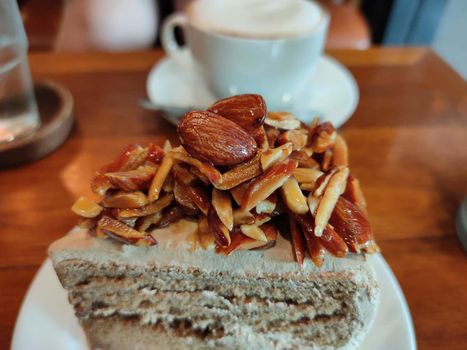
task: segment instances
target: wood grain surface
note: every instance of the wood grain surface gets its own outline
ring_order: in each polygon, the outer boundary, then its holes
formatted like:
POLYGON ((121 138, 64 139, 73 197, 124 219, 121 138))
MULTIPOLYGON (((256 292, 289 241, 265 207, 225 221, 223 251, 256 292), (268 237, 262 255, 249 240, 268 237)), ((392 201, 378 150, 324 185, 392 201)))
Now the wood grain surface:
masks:
MULTIPOLYGON (((467 84, 429 49, 389 49, 377 48, 366 51, 341 51, 329 52, 351 70, 360 87, 361 99, 354 116, 341 130, 349 143, 351 167, 361 182, 367 198, 370 216, 378 241, 406 296, 413 317, 419 349, 465 349, 467 344, 467 258, 455 235, 454 219, 458 205, 467 193, 467 84)), ((75 99, 76 125, 68 141, 51 155, 33 164, 0 171, 0 349, 9 349, 15 320, 23 297, 34 274, 46 256, 47 245, 65 234, 77 221, 69 209, 76 197, 82 194, 91 195, 87 182, 92 173, 129 143, 163 142, 166 138, 176 142, 175 129, 152 112, 137 107, 137 101, 145 95, 145 77, 151 67, 163 54, 156 51, 143 53, 62 55, 39 54, 29 57, 35 77, 55 79, 70 89, 75 99)))

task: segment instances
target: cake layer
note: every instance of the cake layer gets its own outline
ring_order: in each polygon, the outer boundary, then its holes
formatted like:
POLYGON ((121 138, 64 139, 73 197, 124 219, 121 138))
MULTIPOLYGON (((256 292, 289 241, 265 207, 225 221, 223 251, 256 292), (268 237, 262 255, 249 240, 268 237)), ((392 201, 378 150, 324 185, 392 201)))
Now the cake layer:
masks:
POLYGON ((94 346, 104 348, 135 349, 134 343, 127 337, 148 337, 142 348, 172 349, 205 348, 246 349, 317 349, 352 348, 360 341, 374 314, 378 297, 378 292, 372 271, 362 257, 339 259, 327 258, 321 270, 306 261, 301 271, 294 261, 289 242, 281 238, 274 249, 266 251, 237 251, 228 257, 202 250, 191 251, 188 237, 194 232, 191 223, 182 223, 177 226, 153 233, 159 241, 158 247, 144 248, 125 246, 89 237, 84 231, 76 230, 50 247, 50 255, 62 284, 70 293, 70 299, 94 346))

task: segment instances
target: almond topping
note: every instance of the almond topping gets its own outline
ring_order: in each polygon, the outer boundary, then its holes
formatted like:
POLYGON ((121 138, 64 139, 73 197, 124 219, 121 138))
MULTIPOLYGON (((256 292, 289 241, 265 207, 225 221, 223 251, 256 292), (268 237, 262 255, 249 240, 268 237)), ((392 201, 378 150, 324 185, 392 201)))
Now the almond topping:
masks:
POLYGON ((214 236, 209 227, 208 221, 206 217, 204 216, 200 216, 198 223, 198 233, 200 242, 202 247, 206 250, 212 249, 213 248, 215 244, 215 240, 214 236))
POLYGON ((262 126, 266 113, 266 104, 264 100, 260 95, 250 94, 244 94, 242 95, 238 95, 225 98, 214 103, 208 110, 234 122, 247 131, 251 132, 262 126))
POLYGON ((303 194, 299 186, 297 181, 294 177, 290 177, 284 184, 281 189, 281 193, 285 203, 289 209, 293 212, 297 214, 304 214, 308 212, 308 207, 305 196, 303 194))
POLYGON ((148 204, 148 199, 144 193, 139 191, 131 192, 120 192, 122 191, 111 194, 107 194, 105 198, 101 201, 104 207, 111 208, 138 208, 148 204))
POLYGON ((100 214, 103 209, 102 207, 97 204, 86 197, 82 196, 75 202, 71 209, 76 214, 82 217, 87 218, 92 218, 96 217, 100 214))
POLYGON ((323 175, 323 174, 324 173, 317 169, 309 168, 297 168, 296 170, 295 168, 293 175, 296 180, 300 183, 315 183, 319 177, 323 175))
POLYGON ((291 154, 293 147, 292 143, 286 143, 276 148, 270 149, 265 152, 261 155, 261 167, 264 172, 273 165, 278 163, 284 160, 291 154))
POLYGON ((233 228, 233 212, 231 200, 229 194, 226 192, 218 190, 214 188, 212 192, 212 199, 211 203, 215 210, 218 216, 222 222, 227 228, 230 232, 233 228))
POLYGON ((206 111, 193 111, 187 113, 180 122, 177 130, 179 136, 180 142, 193 158, 219 166, 228 165, 236 165, 244 162, 252 158, 257 152, 257 146, 253 137, 240 126, 234 122, 217 114, 206 111))
POLYGON ((254 224, 255 222, 255 216, 251 213, 248 211, 244 211, 239 208, 237 208, 233 210, 233 223, 234 227, 236 227, 243 224, 254 224))
POLYGON ((172 194, 167 194, 155 202, 146 205, 142 207, 137 208, 123 209, 117 209, 117 216, 120 218, 128 218, 145 216, 153 214, 160 211, 165 208, 171 204, 174 197, 172 194))
POLYGON ((106 234, 111 236, 125 243, 135 244, 142 245, 153 245, 157 243, 155 239, 151 235, 142 233, 119 221, 104 215, 98 222, 98 227, 102 229, 106 234))
POLYGON ((332 176, 320 202, 316 211, 315 222, 315 235, 319 237, 322 235, 324 229, 328 223, 330 217, 341 194, 345 191, 347 178, 349 173, 349 168, 341 168, 332 176))
POLYGON ((168 154, 163 160, 153 179, 148 192, 148 198, 151 202, 155 201, 159 198, 162 187, 169 174, 171 170, 173 165, 173 160, 168 154))
POLYGON ((335 166, 343 166, 347 167, 348 165, 348 147, 346 142, 342 136, 338 134, 337 134, 333 150, 333 154, 332 165, 335 166))
POLYGON ((291 114, 287 112, 269 112, 265 120, 265 124, 280 129, 287 130, 291 130, 296 129, 300 127, 300 121, 291 114))
POLYGON ((293 150, 300 150, 304 148, 307 144, 308 138, 308 134, 302 130, 288 130, 280 135, 276 142, 276 144, 281 145, 287 143, 291 143, 293 146, 293 150))
POLYGON ((225 247, 229 246, 231 242, 230 232, 227 228, 222 222, 217 214, 216 210, 211 206, 210 206, 207 217, 208 223, 211 230, 215 238, 215 240, 218 246, 225 247))
POLYGON ((275 210, 277 202, 277 197, 275 193, 274 193, 264 200, 259 202, 256 206, 255 209, 257 214, 261 214, 263 213, 270 214, 275 210))
POLYGON ((285 183, 297 166, 297 162, 289 159, 272 167, 252 182, 249 186, 243 198, 241 206, 242 210, 250 210, 255 207, 258 203, 271 195, 275 190, 279 188, 285 183))
POLYGON ((253 224, 254 225, 245 225, 245 224, 240 226, 240 229, 242 233, 246 236, 256 240, 263 241, 267 241, 267 238, 262 230, 257 226, 253 224))

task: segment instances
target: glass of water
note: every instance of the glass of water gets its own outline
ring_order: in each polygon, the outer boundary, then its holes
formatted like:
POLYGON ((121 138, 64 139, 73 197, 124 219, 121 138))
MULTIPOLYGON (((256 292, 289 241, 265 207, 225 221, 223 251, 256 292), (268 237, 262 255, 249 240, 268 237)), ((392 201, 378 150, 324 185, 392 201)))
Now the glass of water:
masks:
POLYGON ((40 122, 36 102, 34 96, 34 90, 28 63, 27 54, 28 44, 26 35, 23 27, 16 0, 0 0, 0 143, 9 142, 20 137, 27 136, 40 126, 40 122))

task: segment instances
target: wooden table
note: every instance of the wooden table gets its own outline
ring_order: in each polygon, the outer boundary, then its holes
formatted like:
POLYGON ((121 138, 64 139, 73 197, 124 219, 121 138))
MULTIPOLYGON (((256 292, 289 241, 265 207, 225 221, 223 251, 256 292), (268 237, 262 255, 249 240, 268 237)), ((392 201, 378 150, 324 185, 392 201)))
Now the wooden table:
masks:
MULTIPOLYGON (((423 49, 376 49, 366 51, 339 51, 330 53, 348 66, 360 85, 361 100, 355 116, 341 129, 350 146, 352 170, 361 181, 368 201, 371 220, 384 255, 394 271, 403 289, 413 316, 419 349, 465 349, 467 345, 467 259, 455 235, 454 219, 457 208, 467 191, 467 84, 431 51, 423 49)), ((149 69, 162 55, 161 51, 125 54, 81 54, 75 55, 39 54, 31 56, 31 65, 35 76, 55 79, 70 88, 76 101, 76 126, 69 140, 53 154, 33 164, 0 172, 0 349, 8 349, 15 321, 23 297, 37 269, 46 257, 47 246, 68 231, 77 221, 69 208, 79 194, 90 194, 88 180, 93 171, 115 155, 124 146, 132 142, 146 143, 150 141, 161 144, 166 137, 176 141, 175 128, 137 105, 137 100, 145 95, 145 79, 149 69)))

